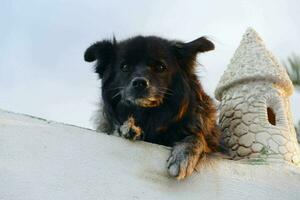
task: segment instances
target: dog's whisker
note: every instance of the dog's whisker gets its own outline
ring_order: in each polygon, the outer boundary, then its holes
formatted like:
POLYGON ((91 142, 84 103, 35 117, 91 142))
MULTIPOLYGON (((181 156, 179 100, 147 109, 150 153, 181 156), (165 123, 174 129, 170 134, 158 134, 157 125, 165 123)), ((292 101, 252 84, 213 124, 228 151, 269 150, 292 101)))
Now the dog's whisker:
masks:
POLYGON ((158 90, 158 92, 167 93, 172 94, 172 92, 164 91, 158 90))
POLYGON ((161 91, 161 94, 163 94, 172 96, 174 94, 166 93, 162 93, 161 91))
POLYGON ((172 96, 174 94, 169 92, 163 91, 157 91, 162 94, 166 94, 172 96))
POLYGON ((117 96, 121 94, 121 91, 118 92, 114 95, 113 95, 111 99, 113 99, 117 97, 117 96))
POLYGON ((174 93, 173 90, 167 88, 159 87, 159 89, 163 89, 158 91, 171 93, 173 94, 174 93), (162 91, 163 90, 165 91, 162 91))
POLYGON ((162 89, 173 93, 174 91, 168 88, 164 87, 159 87, 157 88, 162 89))

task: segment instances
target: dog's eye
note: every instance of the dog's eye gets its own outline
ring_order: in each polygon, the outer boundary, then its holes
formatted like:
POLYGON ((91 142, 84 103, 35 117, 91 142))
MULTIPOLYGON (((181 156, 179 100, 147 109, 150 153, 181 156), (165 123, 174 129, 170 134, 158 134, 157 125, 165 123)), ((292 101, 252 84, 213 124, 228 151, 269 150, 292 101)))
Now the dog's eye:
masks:
POLYGON ((155 71, 158 72, 163 72, 167 70, 167 67, 163 64, 157 64, 155 67, 155 71))
POLYGON ((128 64, 124 63, 122 63, 121 66, 121 70, 124 72, 128 72, 130 69, 128 64))

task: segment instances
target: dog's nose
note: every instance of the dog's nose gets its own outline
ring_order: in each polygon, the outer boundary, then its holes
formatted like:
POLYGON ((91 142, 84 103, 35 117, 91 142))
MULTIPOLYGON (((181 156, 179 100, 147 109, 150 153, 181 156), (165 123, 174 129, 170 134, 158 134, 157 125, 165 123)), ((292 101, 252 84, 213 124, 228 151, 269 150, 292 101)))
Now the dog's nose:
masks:
POLYGON ((141 90, 147 88, 149 86, 149 82, 146 78, 140 77, 136 77, 138 78, 134 78, 131 83, 132 87, 137 90, 141 90))

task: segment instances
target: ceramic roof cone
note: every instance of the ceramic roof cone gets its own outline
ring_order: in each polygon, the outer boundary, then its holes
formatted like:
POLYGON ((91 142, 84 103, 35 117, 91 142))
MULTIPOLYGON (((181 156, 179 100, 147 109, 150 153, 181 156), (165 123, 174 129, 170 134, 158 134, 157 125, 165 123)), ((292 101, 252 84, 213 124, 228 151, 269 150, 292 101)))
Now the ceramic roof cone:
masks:
POLYGON ((288 96, 292 94, 293 90, 293 86, 284 67, 278 63, 274 57, 265 47, 262 40, 252 28, 249 28, 244 35, 242 40, 232 59, 220 81, 215 92, 216 97, 220 102, 220 112, 219 121, 224 142, 228 146, 230 155, 235 159, 250 158, 258 158, 282 160, 288 161, 296 164, 300 164, 300 153, 295 131, 292 120, 288 96))
POLYGON ((240 82, 246 81, 250 79, 253 80, 262 80, 276 83, 279 86, 283 87, 287 93, 287 95, 291 95, 293 91, 293 86, 291 81, 285 69, 276 59, 266 48, 261 38, 253 28, 248 28, 244 35, 242 40, 239 46, 229 64, 226 70, 220 80, 216 90, 215 95, 218 100, 221 100, 222 92, 231 86, 240 82))

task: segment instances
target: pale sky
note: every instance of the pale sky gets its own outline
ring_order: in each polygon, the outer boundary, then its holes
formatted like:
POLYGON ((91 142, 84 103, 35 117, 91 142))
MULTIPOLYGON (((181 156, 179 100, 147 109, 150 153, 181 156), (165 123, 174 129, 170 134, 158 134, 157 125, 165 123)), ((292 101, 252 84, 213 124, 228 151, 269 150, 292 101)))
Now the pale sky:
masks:
MULTIPOLYGON (((59 0, 43 1, 37 0, 2 0, 0 10, 0 108, 16 112, 29 114, 49 119, 86 127, 93 127, 90 119, 97 106, 100 84, 92 70, 92 64, 83 62, 83 54, 86 48, 95 41, 107 38, 112 38, 113 34, 119 39, 124 39, 138 34, 147 35, 156 35, 168 38, 189 41, 205 35, 215 42, 216 50, 199 56, 199 61, 202 65, 199 69, 202 83, 208 93, 212 96, 218 82, 240 41, 243 34, 247 27, 251 26, 259 33, 264 40, 269 50, 281 61, 293 53, 300 54, 300 3, 296 0, 234 0, 219 1, 215 0, 206 1, 192 0, 188 1, 170 0, 158 1, 160 0, 144 1, 139 0, 119 1, 85 0, 86 1, 59 0)), ((300 120, 300 94, 299 92, 292 97, 292 109, 295 117, 300 120)))

